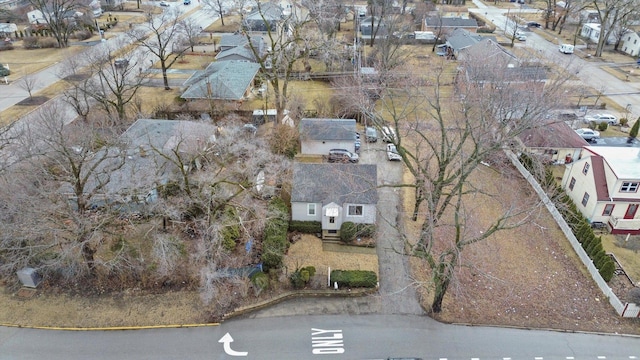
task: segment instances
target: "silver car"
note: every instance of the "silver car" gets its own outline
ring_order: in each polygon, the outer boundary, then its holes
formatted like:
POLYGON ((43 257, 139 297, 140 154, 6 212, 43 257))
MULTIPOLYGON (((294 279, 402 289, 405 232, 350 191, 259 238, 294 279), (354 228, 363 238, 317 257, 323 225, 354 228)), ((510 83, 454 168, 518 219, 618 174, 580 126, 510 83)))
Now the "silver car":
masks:
POLYGON ((599 138, 600 137, 600 133, 598 131, 587 128, 584 128, 575 130, 584 140, 589 141, 593 141, 599 138))

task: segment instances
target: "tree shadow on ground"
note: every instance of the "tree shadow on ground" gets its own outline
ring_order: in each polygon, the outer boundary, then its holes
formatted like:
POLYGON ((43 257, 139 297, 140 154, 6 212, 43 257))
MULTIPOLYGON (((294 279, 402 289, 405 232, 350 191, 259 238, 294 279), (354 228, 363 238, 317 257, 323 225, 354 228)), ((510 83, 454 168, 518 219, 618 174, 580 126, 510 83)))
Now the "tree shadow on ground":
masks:
POLYGON ((48 101, 49 99, 48 97, 44 96, 32 96, 34 97, 27 98, 17 103, 16 105, 22 106, 26 106, 41 105, 48 101))

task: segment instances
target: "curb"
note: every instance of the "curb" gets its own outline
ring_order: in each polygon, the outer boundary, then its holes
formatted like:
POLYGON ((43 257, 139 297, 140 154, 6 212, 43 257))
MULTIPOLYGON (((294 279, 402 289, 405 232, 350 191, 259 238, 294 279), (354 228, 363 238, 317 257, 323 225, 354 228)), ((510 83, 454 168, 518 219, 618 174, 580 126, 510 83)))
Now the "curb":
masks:
POLYGON ((89 327, 85 328, 69 327, 58 327, 36 326, 25 326, 21 325, 0 323, 0 326, 4 327, 21 328, 30 329, 47 330, 70 331, 110 331, 141 330, 156 329, 179 328, 211 327, 220 325, 220 323, 198 324, 170 325, 161 325, 139 326, 102 327, 89 327))

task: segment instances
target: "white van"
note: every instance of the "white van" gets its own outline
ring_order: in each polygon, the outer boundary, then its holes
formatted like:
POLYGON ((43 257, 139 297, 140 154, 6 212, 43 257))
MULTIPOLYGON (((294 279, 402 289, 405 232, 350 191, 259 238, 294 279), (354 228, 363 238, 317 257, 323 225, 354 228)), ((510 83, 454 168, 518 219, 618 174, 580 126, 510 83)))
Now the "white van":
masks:
POLYGON ((574 45, 568 44, 562 44, 560 45, 559 46, 559 51, 562 53, 566 54, 570 54, 574 53, 574 45))

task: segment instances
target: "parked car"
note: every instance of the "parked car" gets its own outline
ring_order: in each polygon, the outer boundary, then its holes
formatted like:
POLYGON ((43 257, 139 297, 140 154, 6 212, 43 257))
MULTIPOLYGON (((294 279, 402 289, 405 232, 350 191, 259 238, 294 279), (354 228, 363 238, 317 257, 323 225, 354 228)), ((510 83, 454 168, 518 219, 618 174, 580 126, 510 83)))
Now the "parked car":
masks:
POLYGON ((387 144, 387 157, 389 161, 398 161, 402 160, 402 158, 399 154, 394 144, 387 144))
POLYGON ((383 141, 388 142, 392 142, 396 141, 396 134, 394 129, 388 126, 383 126, 381 129, 383 141))
POLYGON ((119 58, 114 60, 114 66, 117 68, 126 68, 129 64, 129 63, 128 59, 119 58))
POLYGON ((528 22, 527 25, 528 27, 533 28, 541 28, 542 25, 540 23, 533 21, 532 22, 528 22))
POLYGON ((378 138, 378 134, 376 129, 373 127, 366 127, 365 131, 366 141, 369 142, 377 142, 378 138))
POLYGON ((170 6, 169 2, 165 1, 161 1, 159 5, 163 7, 168 7, 170 6))
POLYGON ((606 122, 610 125, 617 125, 618 123, 618 119, 616 116, 609 114, 592 114, 594 115, 589 115, 585 116, 584 121, 586 123, 593 121, 597 123, 606 122))
POLYGON ((191 4, 191 0, 183 0, 183 5, 189 5, 191 4))
POLYGON ((520 34, 516 36, 516 39, 520 41, 524 41, 522 42, 526 41, 526 37, 527 38, 524 34, 520 34))
POLYGON ((356 163, 360 160, 358 154, 349 151, 345 149, 330 149, 328 157, 328 162, 349 162, 356 163))
POLYGON ((587 128, 583 128, 575 130, 584 140, 589 141, 593 141, 599 138, 600 137, 600 133, 598 131, 587 128))

